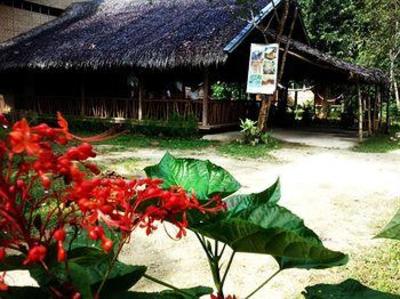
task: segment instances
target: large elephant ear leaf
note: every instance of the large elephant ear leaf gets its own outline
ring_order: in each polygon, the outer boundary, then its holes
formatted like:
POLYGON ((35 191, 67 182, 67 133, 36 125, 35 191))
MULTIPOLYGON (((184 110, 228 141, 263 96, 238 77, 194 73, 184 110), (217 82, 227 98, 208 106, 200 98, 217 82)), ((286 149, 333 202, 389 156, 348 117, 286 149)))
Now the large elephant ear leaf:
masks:
POLYGON ((234 193, 240 188, 240 184, 236 181, 232 175, 221 167, 214 164, 209 161, 204 161, 192 159, 186 159, 176 158, 170 154, 168 152, 162 159, 159 164, 145 168, 145 171, 148 177, 163 179, 164 183, 162 187, 167 188, 173 186, 180 186, 189 192, 194 192, 199 200, 206 200, 214 195, 218 194, 225 197, 234 193))
POLYGON ((385 238, 389 239, 400 240, 400 209, 390 222, 383 230, 383 231, 376 236, 378 238, 385 238))
POLYGON ((281 197, 280 184, 280 180, 277 178, 276 182, 265 190, 259 193, 247 194, 242 194, 231 197, 225 200, 228 208, 232 214, 236 214, 243 210, 251 210, 251 207, 256 207, 261 205, 265 203, 275 204, 279 201, 281 197))
POLYGON ((277 261, 282 269, 287 268, 303 268, 307 269, 316 268, 327 268, 342 265, 347 263, 347 257, 345 254, 327 249, 315 233, 304 225, 303 220, 286 209, 277 205, 275 201, 269 202, 267 197, 263 201, 260 194, 267 196, 265 192, 257 194, 234 196, 227 199, 228 205, 228 210, 211 221, 197 222, 191 224, 191 229, 210 238, 214 239, 227 244, 236 252, 255 253, 272 255, 277 261))
MULTIPOLYGON (((64 263, 55 262, 48 265, 50 274, 40 267, 36 267, 30 268, 30 274, 38 283, 43 288, 48 288, 53 283, 55 278, 60 282, 65 282, 70 280, 74 286, 78 289, 84 298, 92 298, 93 291, 98 289, 104 278, 105 272, 106 274, 113 259, 112 255, 103 252, 94 247, 86 248, 82 247, 73 250, 69 252, 68 271, 67 271, 64 263)), ((114 266, 108 275, 108 278, 103 287, 101 295, 107 298, 110 293, 128 290, 142 278, 146 271, 146 267, 142 266, 127 265, 119 261, 115 261, 114 266)))

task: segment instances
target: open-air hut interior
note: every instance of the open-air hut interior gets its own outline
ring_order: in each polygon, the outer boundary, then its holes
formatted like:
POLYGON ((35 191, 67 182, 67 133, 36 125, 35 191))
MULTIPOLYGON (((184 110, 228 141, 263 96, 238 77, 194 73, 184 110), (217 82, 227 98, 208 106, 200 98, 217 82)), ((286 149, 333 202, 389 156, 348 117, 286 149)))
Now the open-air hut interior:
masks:
MULTIPOLYGON (((173 114, 178 114, 183 118, 194 117, 202 129, 229 127, 238 124, 240 118, 256 117, 259 106, 254 96, 250 96, 245 93, 250 43, 276 42, 279 29, 279 18, 285 13, 283 1, 256 1, 251 8, 258 16, 250 23, 243 18, 242 10, 231 0, 154 0, 96 0, 90 2, 73 4, 60 18, 0 45, 0 92, 15 110, 32 110, 41 114, 54 114, 57 110, 72 116, 107 118, 113 120, 166 120, 173 114), (210 86, 219 81, 237 84, 240 88, 236 99, 214 99, 210 86), (268 28, 263 35, 259 26, 268 28)), ((315 94, 330 97, 325 91, 332 85, 357 86, 359 95, 361 124, 368 123, 371 132, 382 126, 387 79, 381 71, 368 69, 348 63, 314 49, 310 43, 296 1, 290 1, 286 24, 281 37, 281 57, 287 57, 280 87, 277 107, 287 108, 288 89, 293 82, 312 82, 315 86, 315 94), (364 94, 360 89, 366 85, 373 93, 364 94)))

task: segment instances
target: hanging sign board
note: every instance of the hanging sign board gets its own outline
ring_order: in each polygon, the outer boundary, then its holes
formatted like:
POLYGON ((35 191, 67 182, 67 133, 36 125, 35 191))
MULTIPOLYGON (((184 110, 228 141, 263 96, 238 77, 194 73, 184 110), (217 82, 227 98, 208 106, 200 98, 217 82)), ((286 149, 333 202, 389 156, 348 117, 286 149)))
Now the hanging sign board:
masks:
POLYGON ((277 78, 279 58, 279 44, 251 44, 250 57, 248 77, 247 88, 247 93, 256 94, 261 94, 272 95, 276 91, 277 83, 277 78))

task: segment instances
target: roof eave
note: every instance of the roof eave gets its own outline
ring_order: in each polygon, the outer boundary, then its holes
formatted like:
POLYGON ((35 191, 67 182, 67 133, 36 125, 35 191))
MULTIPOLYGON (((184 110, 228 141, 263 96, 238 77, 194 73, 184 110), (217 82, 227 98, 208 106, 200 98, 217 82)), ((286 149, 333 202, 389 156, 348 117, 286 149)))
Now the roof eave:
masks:
POLYGON ((271 0, 271 2, 261 10, 260 14, 258 14, 255 18, 253 23, 250 23, 245 26, 238 35, 237 35, 224 47, 224 51, 229 54, 231 54, 248 36, 263 19, 270 14, 273 10, 274 9, 282 3, 282 0, 271 0))

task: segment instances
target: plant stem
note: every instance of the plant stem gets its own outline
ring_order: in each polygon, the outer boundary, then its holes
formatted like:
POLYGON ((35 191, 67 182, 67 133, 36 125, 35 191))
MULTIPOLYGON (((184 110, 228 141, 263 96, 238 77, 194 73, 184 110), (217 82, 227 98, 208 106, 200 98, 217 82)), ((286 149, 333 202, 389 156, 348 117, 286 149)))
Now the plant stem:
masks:
POLYGON ((108 278, 112 271, 114 266, 117 261, 118 257, 120 254, 122 250, 123 246, 128 239, 127 237, 121 240, 117 251, 114 255, 112 260, 107 270, 99 287, 96 292, 95 299, 99 299, 100 298, 100 294, 108 278))
POLYGON ((208 250, 205 243, 202 239, 200 235, 197 233, 195 233, 195 234, 203 248, 203 249, 205 252, 207 256, 208 260, 212 260, 213 259, 208 250))
POLYGON ((188 296, 192 298, 196 298, 195 297, 194 295, 189 293, 174 286, 170 284, 153 277, 147 274, 144 274, 143 277, 158 284, 169 288, 183 295, 188 296))
POLYGON ((231 255, 226 268, 222 279, 222 286, 224 285, 226 278, 232 264, 234 256, 235 256, 236 252, 234 250, 231 255))
POLYGON ((213 278, 213 280, 219 296, 224 297, 223 290, 223 284, 221 278, 219 263, 219 261, 221 257, 218 253, 218 241, 215 241, 214 250, 210 249, 209 251, 207 248, 206 239, 202 236, 196 233, 196 235, 204 250, 207 256, 208 261, 213 278))
POLYGON ((246 295, 245 299, 248 299, 258 292, 260 290, 267 284, 276 276, 283 270, 280 269, 277 271, 272 275, 258 287, 251 293, 247 296, 246 295))

